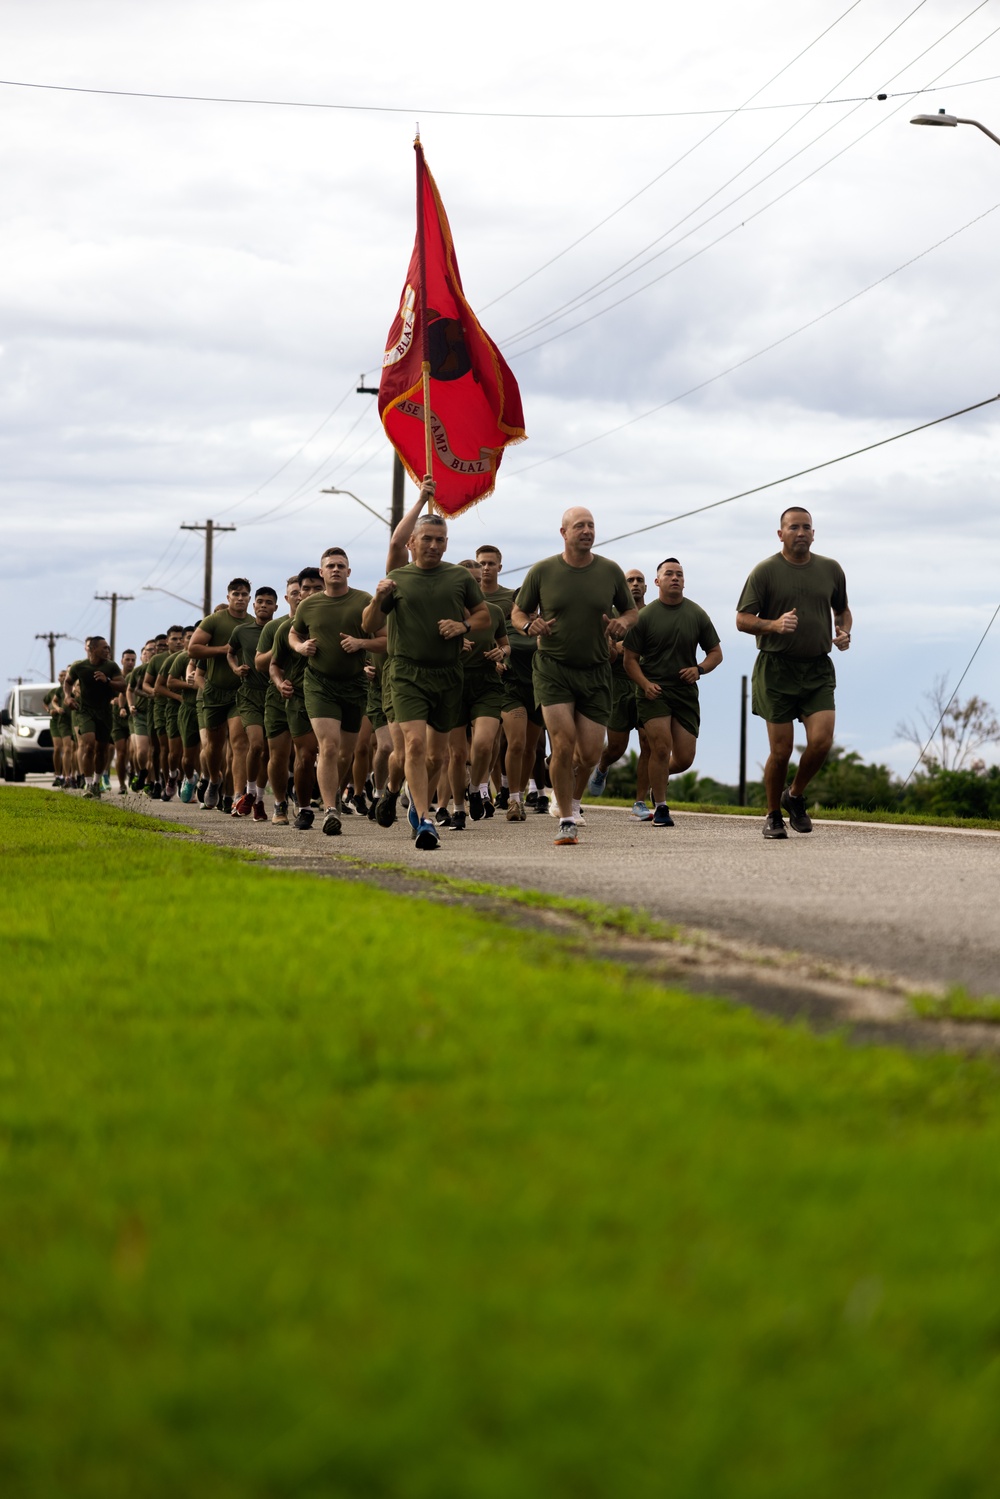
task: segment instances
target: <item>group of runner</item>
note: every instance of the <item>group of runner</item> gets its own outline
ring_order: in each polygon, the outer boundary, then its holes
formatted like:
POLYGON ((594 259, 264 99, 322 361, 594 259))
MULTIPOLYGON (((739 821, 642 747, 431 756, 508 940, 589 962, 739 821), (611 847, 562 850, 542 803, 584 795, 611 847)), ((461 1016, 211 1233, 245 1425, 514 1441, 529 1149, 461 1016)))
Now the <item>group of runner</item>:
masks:
MULTIPOLYGON (((594 553, 595 519, 583 506, 567 510, 561 524, 562 551, 532 566, 517 590, 501 586, 502 553, 490 543, 456 566, 444 561, 448 524, 433 508, 434 482, 425 478, 418 499, 390 537, 385 576, 371 593, 352 586, 350 559, 338 545, 286 580, 282 616, 276 589, 233 578, 224 603, 195 625, 171 628, 115 662, 103 637, 90 637, 85 658, 64 670, 49 697, 57 783, 99 798, 114 765, 120 792, 202 803, 203 808, 264 821, 267 785, 275 798, 271 821, 287 825, 292 801, 296 829, 313 827, 316 792, 325 835, 339 836, 346 814, 366 815, 385 828, 395 823, 402 796, 417 849, 435 849, 443 827, 458 831, 501 810, 509 822, 524 822, 529 807, 558 817, 557 845, 578 843, 584 790, 600 795, 634 728, 640 736, 634 816, 659 828, 673 826, 667 799, 669 779, 693 764, 700 724, 699 682, 723 661, 719 635, 707 613, 684 595, 684 568, 675 556, 660 562, 650 603, 645 576, 594 553)), ((833 743, 835 677, 829 651, 850 645, 851 618, 840 564, 812 554, 812 517, 795 506, 781 516, 781 550, 752 570, 738 602, 736 628, 757 637, 752 706, 768 727, 766 838, 787 837, 782 809, 797 832, 811 831, 804 793, 833 743), (807 746, 790 787, 786 783, 796 718, 804 722, 807 746)))

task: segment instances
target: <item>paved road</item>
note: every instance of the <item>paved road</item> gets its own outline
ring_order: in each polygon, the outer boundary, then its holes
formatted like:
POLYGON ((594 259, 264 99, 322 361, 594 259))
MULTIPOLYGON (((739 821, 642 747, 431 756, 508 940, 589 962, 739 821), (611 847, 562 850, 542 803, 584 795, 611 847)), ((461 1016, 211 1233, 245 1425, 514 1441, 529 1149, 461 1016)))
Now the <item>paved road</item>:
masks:
POLYGON ((790 835, 786 843, 763 840, 757 818, 677 813, 675 829, 661 830, 637 823, 622 809, 590 807, 578 847, 555 848, 553 819, 531 814, 525 824, 508 824, 500 816, 471 826, 465 834, 443 833, 441 851, 422 855, 412 846, 405 820, 387 831, 354 816, 338 839, 234 819, 175 802, 166 806, 130 796, 119 802, 206 830, 213 839, 268 849, 284 863, 322 870, 340 854, 416 865, 462 877, 642 907, 660 919, 709 929, 728 937, 872 967, 919 982, 960 983, 976 993, 1000 993, 1000 834, 820 822, 810 836, 790 835))

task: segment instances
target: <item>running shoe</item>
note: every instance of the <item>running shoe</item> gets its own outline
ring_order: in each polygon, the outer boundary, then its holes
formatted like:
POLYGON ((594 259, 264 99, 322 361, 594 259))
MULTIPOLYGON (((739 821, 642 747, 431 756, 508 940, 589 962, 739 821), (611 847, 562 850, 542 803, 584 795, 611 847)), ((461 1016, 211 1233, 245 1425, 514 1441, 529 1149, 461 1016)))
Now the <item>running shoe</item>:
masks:
POLYGON ((652 821, 654 827, 673 827, 675 824, 669 812, 669 808, 664 804, 657 804, 652 821))
POLYGON ((207 777, 203 777, 199 780, 196 792, 196 796, 199 803, 204 804, 206 794, 210 783, 207 777))
POLYGON ((497 811, 506 811, 510 803, 510 798, 509 787, 501 786, 496 796, 495 805, 497 811))
POLYGON ((370 815, 370 808, 363 792, 357 792, 351 799, 351 804, 358 814, 367 817, 370 815))
POLYGON ((494 804, 488 793, 482 797, 483 811, 484 816, 488 819, 493 817, 495 812, 494 804))
POLYGON ((432 851, 440 848, 440 839, 435 825, 428 819, 423 819, 418 822, 415 839, 416 847, 424 851, 432 851))
POLYGON ((179 789, 179 798, 182 803, 189 804, 194 796, 196 785, 195 781, 192 779, 185 778, 182 783, 179 789))
POLYGON ((225 795, 221 801, 219 809, 224 815, 231 815, 233 807, 233 797, 230 795, 225 795))
POLYGON ((162 799, 162 786, 159 782, 155 782, 149 790, 149 796, 154 800, 162 799))
POLYGON ((111 791, 111 784, 109 772, 104 772, 101 779, 102 790, 111 791))
POLYGON ((457 831, 466 831, 466 813, 464 809, 458 810, 452 814, 449 825, 452 830, 457 831))
POLYGON ((452 817, 444 806, 440 806, 435 813, 435 820, 439 827, 452 827, 452 817))
POLYGON ((485 816, 484 801, 481 792, 477 789, 470 788, 468 795, 469 797, 469 814, 473 821, 479 821, 485 816))
POLYGON ((522 822, 526 821, 526 814, 523 806, 520 801, 511 801, 507 809, 506 816, 506 822, 522 822))
POLYGON ((369 820, 374 821, 376 818, 377 794, 369 800, 367 816, 369 820))
POLYGON ((416 835, 421 825, 421 820, 412 801, 409 801, 407 807, 407 820, 413 834, 416 835))
POLYGON ((121 796, 125 796, 129 794, 129 788, 126 786, 120 786, 118 794, 121 796))
POLYGON ((538 814, 547 814, 550 806, 550 800, 548 796, 543 793, 537 793, 534 805, 534 811, 538 814))
POLYGON ((165 801, 170 801, 176 793, 177 785, 176 780, 171 776, 165 785, 162 799, 165 801))
POLYGON ((787 833, 785 824, 780 811, 769 811, 765 819, 762 830, 763 836, 770 839, 787 839, 787 833))
POLYGON ((203 805, 210 810, 215 808, 219 805, 222 787, 220 783, 209 782, 206 789, 203 800, 203 805))
POLYGON ((602 796, 606 788, 608 775, 608 771, 602 771, 599 765, 594 768, 588 783, 587 789, 589 794, 596 796, 602 796))
POLYGON ((641 821, 645 822, 653 819, 653 811, 644 800, 640 801, 637 800, 633 805, 632 810, 632 815, 641 821))
POLYGON ((271 821, 276 825, 288 826, 288 806, 287 802, 276 802, 271 821))
POLYGON ((376 805, 375 812, 375 820, 380 827, 387 828, 391 827, 397 819, 397 813, 396 809, 398 798, 398 793, 391 790, 387 787, 383 791, 376 805))
POLYGON ((84 790, 82 799, 95 799, 98 794, 96 787, 86 786, 84 790))
POLYGON ((556 846, 567 846, 576 845, 579 841, 575 823, 568 819, 561 819, 559 833, 554 841, 556 846))
POLYGON ((804 796, 793 796, 788 788, 783 791, 780 801, 780 806, 788 815, 788 820, 793 830, 803 834, 811 832, 813 827, 812 821, 806 810, 806 802, 804 796))
POLYGON ((336 836, 341 834, 342 828, 342 823, 340 817, 335 809, 329 807, 326 811, 322 827, 322 832, 328 836, 336 836))
POLYGON ((309 830, 312 828, 314 820, 314 814, 311 808, 301 808, 296 817, 294 824, 295 828, 301 831, 309 830))
POLYGON ((255 798, 249 792, 244 792, 236 801, 232 809, 232 816, 238 818, 248 817, 252 814, 255 803, 255 798))
POLYGON ((525 804, 529 806, 534 806, 537 800, 538 793, 537 790, 529 790, 524 797, 525 804))
POLYGON ((266 809, 263 800, 255 800, 252 815, 253 821, 258 822, 266 822, 267 818, 266 809))

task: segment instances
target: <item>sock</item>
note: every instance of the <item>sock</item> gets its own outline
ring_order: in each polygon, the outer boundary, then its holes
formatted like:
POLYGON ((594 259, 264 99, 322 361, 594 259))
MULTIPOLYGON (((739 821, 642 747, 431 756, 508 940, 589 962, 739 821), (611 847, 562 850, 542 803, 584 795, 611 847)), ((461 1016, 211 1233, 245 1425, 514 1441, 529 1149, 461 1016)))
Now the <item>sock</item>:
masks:
POLYGON ((510 800, 516 804, 520 805, 522 800, 522 792, 518 791, 510 791, 510 800))
POLYGON ((502 789, 509 789, 509 783, 508 779, 506 775, 501 775, 500 782, 502 789))
POLYGON ((574 815, 581 813, 581 799, 574 798, 572 802, 572 810, 574 815))
POLYGON ((538 788, 534 778, 529 778, 528 785, 528 791, 533 792, 537 794, 538 788))
POLYGON ((255 783, 251 789, 256 801, 263 802, 266 788, 266 783, 255 783))

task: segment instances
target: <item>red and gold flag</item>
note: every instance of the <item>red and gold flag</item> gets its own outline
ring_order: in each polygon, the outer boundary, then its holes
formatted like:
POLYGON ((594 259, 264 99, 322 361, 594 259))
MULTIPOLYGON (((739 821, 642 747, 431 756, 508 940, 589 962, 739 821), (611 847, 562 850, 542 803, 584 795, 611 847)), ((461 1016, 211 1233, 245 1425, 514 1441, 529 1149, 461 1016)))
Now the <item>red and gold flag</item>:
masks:
POLYGON ((435 507, 454 516, 492 493, 504 447, 525 438, 520 393, 513 375, 499 350, 482 328, 464 295, 449 224, 436 186, 417 143, 417 235, 398 311, 389 331, 377 403, 385 431, 412 478, 418 483, 426 470, 428 449, 433 457, 431 471, 436 483, 435 507), (430 396, 429 442, 425 422, 425 365, 430 396))

